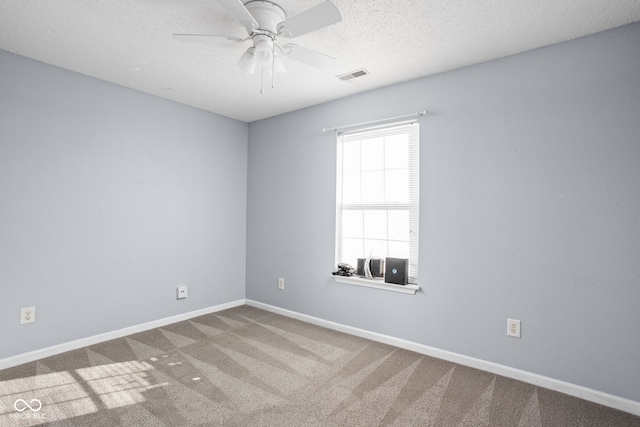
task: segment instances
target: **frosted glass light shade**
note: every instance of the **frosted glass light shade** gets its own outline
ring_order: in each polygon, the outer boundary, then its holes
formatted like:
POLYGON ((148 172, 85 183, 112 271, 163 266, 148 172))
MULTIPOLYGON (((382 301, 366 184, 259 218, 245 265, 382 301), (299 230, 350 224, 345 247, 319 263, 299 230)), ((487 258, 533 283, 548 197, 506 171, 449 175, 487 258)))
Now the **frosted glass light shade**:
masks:
POLYGON ((277 74, 286 72, 286 68, 282 60, 278 55, 274 56, 274 65, 275 73, 277 74))
POLYGON ((274 72, 277 74, 286 72, 286 68, 281 58, 277 55, 275 55, 273 59, 273 63, 267 67, 266 66, 269 76, 273 76, 274 72))
POLYGON ((238 62, 238 67, 242 69, 244 73, 251 74, 254 72, 257 64, 256 58, 254 54, 254 48, 252 47, 247 50, 241 57, 238 62))
POLYGON ((255 51, 254 56, 256 60, 257 64, 264 67, 265 66, 270 65, 273 58, 272 51, 272 46, 265 40, 260 40, 255 43, 255 51))

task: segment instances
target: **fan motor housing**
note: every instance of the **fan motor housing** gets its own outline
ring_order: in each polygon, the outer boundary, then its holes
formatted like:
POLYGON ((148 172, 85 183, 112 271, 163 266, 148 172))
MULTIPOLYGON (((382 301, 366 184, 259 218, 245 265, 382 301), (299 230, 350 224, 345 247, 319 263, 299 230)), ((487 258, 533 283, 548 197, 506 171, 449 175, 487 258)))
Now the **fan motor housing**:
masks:
MULTIPOLYGON (((259 24, 258 32, 268 32, 272 36, 277 35, 277 25, 286 19, 286 14, 284 10, 274 2, 259 0, 254 0, 248 2, 244 5, 259 24)), ((249 35, 254 34, 251 31, 249 35)))

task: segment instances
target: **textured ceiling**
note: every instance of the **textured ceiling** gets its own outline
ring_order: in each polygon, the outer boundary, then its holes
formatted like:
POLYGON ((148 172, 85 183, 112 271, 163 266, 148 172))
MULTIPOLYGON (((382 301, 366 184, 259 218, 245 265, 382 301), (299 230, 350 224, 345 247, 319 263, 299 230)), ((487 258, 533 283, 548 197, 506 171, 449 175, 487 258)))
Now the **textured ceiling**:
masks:
MULTIPOLYGON (((246 32, 216 0, 0 0, 0 49, 171 100, 248 122, 253 121, 380 87, 490 60, 594 33, 640 20, 640 0, 624 0, 333 0, 343 16, 342 22, 296 38, 292 42, 337 58, 334 65, 324 72, 292 61, 286 61, 287 73, 276 75, 275 88, 265 79, 265 94, 260 94, 260 73, 245 76, 235 64, 249 44, 215 45, 183 44, 171 37, 175 33, 227 34, 245 38, 246 32), (371 74, 345 83, 335 77, 362 68, 371 74)), ((318 0, 275 0, 290 17, 322 2, 318 0)))

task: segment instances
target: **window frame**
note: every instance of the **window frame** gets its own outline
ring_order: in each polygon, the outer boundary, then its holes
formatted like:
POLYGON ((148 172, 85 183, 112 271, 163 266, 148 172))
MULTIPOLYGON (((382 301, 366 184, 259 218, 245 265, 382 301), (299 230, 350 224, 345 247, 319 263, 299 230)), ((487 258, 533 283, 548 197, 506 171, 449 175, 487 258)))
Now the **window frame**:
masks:
MULTIPOLYGON (((347 131, 338 132, 336 136, 337 165, 336 176, 336 219, 335 252, 336 263, 351 261, 343 259, 342 247, 345 238, 342 226, 342 212, 352 210, 398 210, 407 211, 409 215, 409 275, 408 285, 395 285, 385 283, 379 279, 370 280, 355 276, 348 278, 335 276, 337 281, 364 286, 369 282, 375 283, 375 287, 393 290, 397 287, 404 288, 412 293, 419 289, 418 282, 419 215, 420 135, 420 125, 417 118, 409 120, 391 122, 377 126, 351 129, 347 131), (355 202, 343 203, 343 190, 344 162, 343 158, 344 144, 359 141, 361 145, 368 140, 378 137, 386 138, 399 134, 407 134, 408 154, 407 164, 408 182, 408 200, 404 202, 393 201, 389 202, 385 200, 374 203, 355 202)), ((381 240, 389 242, 389 234, 387 230, 386 238, 381 240)), ((366 237, 363 232, 362 238, 364 244, 366 237)), ((383 171, 390 170, 385 165, 383 171)), ((360 151, 360 162, 362 157, 360 151)), ((383 144, 387 144, 386 139, 383 144)))

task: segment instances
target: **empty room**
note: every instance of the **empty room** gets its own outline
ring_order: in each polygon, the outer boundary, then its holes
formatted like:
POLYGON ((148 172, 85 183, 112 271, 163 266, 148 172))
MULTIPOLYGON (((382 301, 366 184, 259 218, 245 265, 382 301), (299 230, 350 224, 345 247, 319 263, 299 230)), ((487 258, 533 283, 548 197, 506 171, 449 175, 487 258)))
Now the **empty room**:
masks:
POLYGON ((0 0, 0 426, 631 426, 640 427, 640 4, 637 0, 485 0, 473 1, 417 0, 398 2, 339 0, 0 0))

